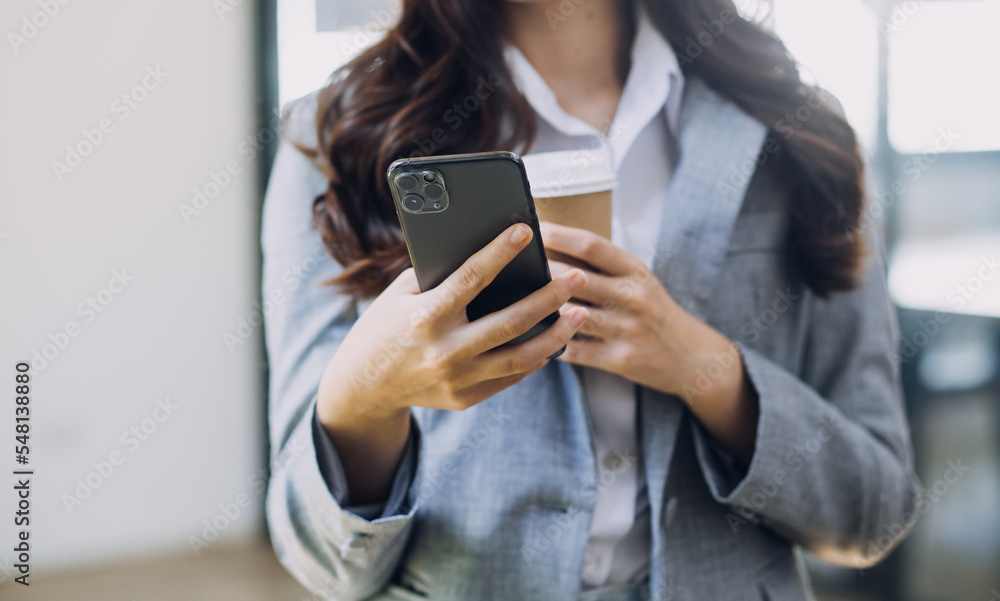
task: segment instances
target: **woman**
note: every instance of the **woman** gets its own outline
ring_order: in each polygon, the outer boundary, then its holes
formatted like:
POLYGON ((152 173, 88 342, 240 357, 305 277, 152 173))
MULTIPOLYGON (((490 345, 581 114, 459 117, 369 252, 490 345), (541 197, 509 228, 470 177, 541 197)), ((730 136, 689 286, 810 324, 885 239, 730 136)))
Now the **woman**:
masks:
POLYGON ((896 334, 875 232, 862 232, 863 173, 854 132, 824 94, 804 84, 780 40, 738 14, 730 0, 406 0, 397 27, 335 74, 325 89, 292 104, 264 206, 264 296, 279 298, 266 323, 271 379, 272 473, 266 509, 276 551, 289 570, 319 596, 337 599, 714 599, 811 599, 799 550, 840 565, 864 568, 884 558, 912 526, 917 489, 893 354, 896 334), (435 289, 420 294, 384 177, 387 164, 402 156, 499 150, 605 152, 619 171, 614 207, 617 232, 611 242, 581 230, 543 222, 544 245, 593 266, 582 270, 551 260, 552 283, 521 301, 470 324, 463 308, 528 241, 529 230, 513 225, 435 289), (544 333, 513 347, 497 348, 558 308, 562 317, 544 333), (568 350, 556 360, 544 359, 565 344, 568 350))

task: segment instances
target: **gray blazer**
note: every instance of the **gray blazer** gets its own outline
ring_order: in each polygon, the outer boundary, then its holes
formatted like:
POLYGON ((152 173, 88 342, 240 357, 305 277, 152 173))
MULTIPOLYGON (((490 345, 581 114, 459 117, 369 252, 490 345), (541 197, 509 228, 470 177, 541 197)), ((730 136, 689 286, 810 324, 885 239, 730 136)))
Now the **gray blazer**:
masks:
MULTIPOLYGON (((679 304, 738 343, 761 404, 756 448, 748 469, 741 471, 677 398, 639 386, 640 436, 652 518, 651 592, 653 600, 782 601, 813 599, 799 553, 801 549, 843 566, 865 567, 885 556, 911 528, 920 489, 913 472, 898 372, 891 358, 898 344, 895 316, 887 296, 882 249, 872 232, 873 250, 860 289, 824 300, 813 295, 785 265, 789 193, 756 158, 772 158, 774 146, 765 142, 766 128, 693 77, 686 86, 678 138, 680 155, 663 213, 654 272, 679 304)), ((327 186, 322 172, 289 145, 288 137, 314 144, 315 95, 289 105, 290 127, 274 165, 263 214, 264 298, 273 300, 266 319, 266 340, 271 369, 270 404, 271 475, 265 511, 277 556, 314 593, 334 600, 577 600, 596 487, 600 486, 581 383, 571 365, 557 361, 477 406, 461 412, 416 408, 409 442, 413 473, 396 477, 394 501, 379 515, 344 506, 341 473, 324 479, 317 450, 325 443, 314 427, 315 394, 324 369, 351 326, 371 301, 358 304, 321 283, 342 268, 324 253, 310 217, 310 203, 327 186)))

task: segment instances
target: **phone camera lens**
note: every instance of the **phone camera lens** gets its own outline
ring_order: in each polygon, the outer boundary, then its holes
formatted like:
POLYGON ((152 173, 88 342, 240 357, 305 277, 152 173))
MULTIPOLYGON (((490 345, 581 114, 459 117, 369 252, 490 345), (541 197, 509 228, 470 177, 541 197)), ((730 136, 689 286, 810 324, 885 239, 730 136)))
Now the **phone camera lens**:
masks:
POLYGON ((404 191, 411 191, 415 190, 418 184, 417 178, 412 175, 408 174, 400 175, 396 180, 397 186, 404 191))
POLYGON ((422 197, 414 194, 408 194, 403 198, 402 203, 405 210, 412 212, 418 212, 424 207, 424 201, 422 197))
POLYGON ((425 185, 424 190, 424 194, 429 198, 433 199, 437 199, 441 197, 444 193, 444 189, 441 185, 436 183, 425 185))

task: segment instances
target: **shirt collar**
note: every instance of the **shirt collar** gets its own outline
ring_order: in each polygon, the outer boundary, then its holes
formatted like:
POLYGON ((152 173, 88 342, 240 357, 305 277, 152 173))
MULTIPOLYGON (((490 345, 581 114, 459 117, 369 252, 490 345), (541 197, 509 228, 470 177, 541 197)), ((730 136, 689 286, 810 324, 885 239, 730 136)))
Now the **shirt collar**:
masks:
MULTIPOLYGON (((631 65, 607 140, 610 145, 615 165, 619 167, 628 149, 642 130, 664 108, 668 125, 673 134, 677 134, 684 80, 676 54, 640 5, 637 9, 637 25, 631 53, 631 65)), ((506 40, 503 54, 515 83, 538 114, 564 135, 581 135, 605 137, 602 132, 578 118, 567 113, 559 104, 553 91, 518 48, 506 40)))

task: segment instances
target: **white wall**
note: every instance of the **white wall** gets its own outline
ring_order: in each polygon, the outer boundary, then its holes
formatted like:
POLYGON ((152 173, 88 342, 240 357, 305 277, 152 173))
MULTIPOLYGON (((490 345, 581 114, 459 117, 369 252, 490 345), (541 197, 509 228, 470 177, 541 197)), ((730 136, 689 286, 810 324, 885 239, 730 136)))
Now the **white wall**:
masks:
POLYGON ((31 499, 32 573, 156 553, 189 552, 189 538, 244 491, 254 502, 223 531, 221 539, 239 540, 260 532, 263 494, 248 481, 263 464, 262 333, 255 327, 247 341, 230 352, 222 337, 251 312, 258 295, 258 170, 240 144, 261 132, 254 113, 254 2, 241 0, 103 1, 5 0, 0 19, 0 133, 0 485, 0 582, 13 545, 13 378, 16 361, 28 360, 74 321, 76 334, 32 377, 31 464, 36 471, 31 499), (204 210, 185 221, 178 209, 230 162, 236 173, 204 210), (124 460, 81 505, 67 511, 64 500, 115 450, 124 460), (72 172, 54 172, 53 161, 66 162, 66 145, 86 147, 83 129, 99 130, 102 122, 108 132, 72 172), (102 311, 91 313, 81 304, 107 287, 117 269, 133 279, 118 293, 104 292, 102 311), (122 439, 122 434, 142 423, 151 434, 146 441, 122 439), (22 44, 12 36, 32 33, 23 18, 45 24, 22 44), (178 408, 169 416, 153 409, 168 398, 178 408), (138 101, 131 109, 119 99, 125 93, 138 101), (41 4, 59 12, 45 20, 41 4), (216 7, 232 5, 232 10, 219 15, 216 7), (146 74, 160 69, 160 81, 146 74))
POLYGON ((402 0, 366 0, 346 9, 343 3, 335 4, 325 0, 320 0, 325 8, 325 22, 318 24, 317 0, 278 0, 278 67, 280 72, 279 97, 282 104, 322 87, 334 70, 383 37, 384 31, 398 19, 402 10, 402 0))

